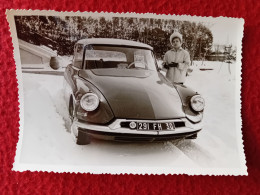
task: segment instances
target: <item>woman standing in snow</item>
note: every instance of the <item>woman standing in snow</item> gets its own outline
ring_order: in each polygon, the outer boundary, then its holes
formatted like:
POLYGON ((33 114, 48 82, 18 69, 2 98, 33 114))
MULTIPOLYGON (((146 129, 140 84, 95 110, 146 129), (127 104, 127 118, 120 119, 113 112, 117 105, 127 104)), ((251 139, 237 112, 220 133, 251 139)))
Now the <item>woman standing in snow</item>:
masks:
POLYGON ((167 70, 166 77, 173 83, 177 83, 182 84, 185 82, 187 71, 189 67, 190 63, 190 56, 188 52, 181 47, 182 41, 182 36, 179 32, 174 32, 170 37, 170 42, 173 47, 171 50, 167 51, 164 57, 164 60, 165 68, 169 70, 167 70))

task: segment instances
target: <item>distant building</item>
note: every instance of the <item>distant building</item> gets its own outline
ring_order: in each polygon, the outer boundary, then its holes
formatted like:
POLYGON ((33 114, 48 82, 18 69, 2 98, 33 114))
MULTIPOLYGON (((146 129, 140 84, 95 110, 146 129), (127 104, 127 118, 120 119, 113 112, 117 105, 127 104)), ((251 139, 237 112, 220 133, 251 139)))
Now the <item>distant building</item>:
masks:
POLYGON ((211 61, 225 61, 227 58, 226 45, 216 44, 215 43, 212 47, 212 49, 211 53, 205 56, 206 60, 211 61))
POLYGON ((19 42, 20 56, 22 67, 25 65, 30 65, 34 64, 36 65, 45 64, 50 62, 51 57, 57 56, 57 52, 56 52, 45 46, 37 46, 24 41, 19 39, 18 42, 19 42))

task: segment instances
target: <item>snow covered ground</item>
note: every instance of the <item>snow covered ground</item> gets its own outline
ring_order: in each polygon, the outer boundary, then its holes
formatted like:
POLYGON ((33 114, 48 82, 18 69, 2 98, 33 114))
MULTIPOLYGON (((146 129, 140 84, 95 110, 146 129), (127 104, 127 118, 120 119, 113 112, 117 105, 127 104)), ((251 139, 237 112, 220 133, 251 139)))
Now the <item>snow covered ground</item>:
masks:
POLYGON ((236 173, 245 168, 241 159, 241 141, 238 135, 240 131, 236 122, 235 111, 235 85, 236 81, 234 72, 235 64, 232 64, 232 75, 229 74, 227 64, 219 62, 199 62, 195 62, 192 67, 193 71, 187 79, 186 84, 202 94, 206 101, 206 105, 204 117, 204 128, 199 134, 197 140, 186 140, 178 142, 173 142, 169 141, 160 143, 122 143, 99 140, 94 140, 90 145, 80 146, 75 144, 68 130, 68 112, 63 97, 62 86, 63 88, 63 76, 23 73, 24 99, 24 130, 22 140, 19 140, 21 148, 17 151, 17 155, 15 159, 14 170, 36 170, 64 172, 74 171, 79 172, 106 173, 162 173, 227 174, 236 173), (199 69, 211 66, 213 70, 206 70, 202 71, 199 69))

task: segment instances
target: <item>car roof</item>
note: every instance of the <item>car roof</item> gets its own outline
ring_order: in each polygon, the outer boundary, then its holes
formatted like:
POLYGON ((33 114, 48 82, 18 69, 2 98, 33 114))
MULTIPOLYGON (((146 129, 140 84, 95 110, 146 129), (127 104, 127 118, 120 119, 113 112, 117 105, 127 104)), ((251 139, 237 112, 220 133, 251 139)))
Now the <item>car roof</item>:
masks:
POLYGON ((126 40, 122 39, 104 38, 89 38, 87 39, 83 39, 78 41, 77 43, 86 45, 89 44, 106 45, 115 45, 130 46, 146 48, 152 50, 153 50, 153 46, 152 48, 150 45, 135 41, 126 40))

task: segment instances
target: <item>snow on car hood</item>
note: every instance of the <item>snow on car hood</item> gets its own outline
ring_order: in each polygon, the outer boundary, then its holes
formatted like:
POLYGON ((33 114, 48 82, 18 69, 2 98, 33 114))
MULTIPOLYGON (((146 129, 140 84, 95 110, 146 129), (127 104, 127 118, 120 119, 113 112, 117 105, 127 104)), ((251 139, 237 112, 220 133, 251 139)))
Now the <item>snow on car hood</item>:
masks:
MULTIPOLYGON (((83 70, 79 71, 79 76, 87 80, 96 86, 102 93, 108 102, 116 118, 135 119, 149 119, 153 120, 166 119, 171 119, 181 117, 186 117, 182 109, 182 102, 174 86, 170 84, 161 74, 155 71, 141 70, 143 71, 138 70, 140 73, 130 76, 129 74, 132 70, 120 70, 120 73, 116 73, 116 69, 112 71, 115 73, 108 74, 107 70, 102 73, 102 69, 98 70, 99 71, 83 70)), ((138 72, 134 71, 131 74, 138 72)))

